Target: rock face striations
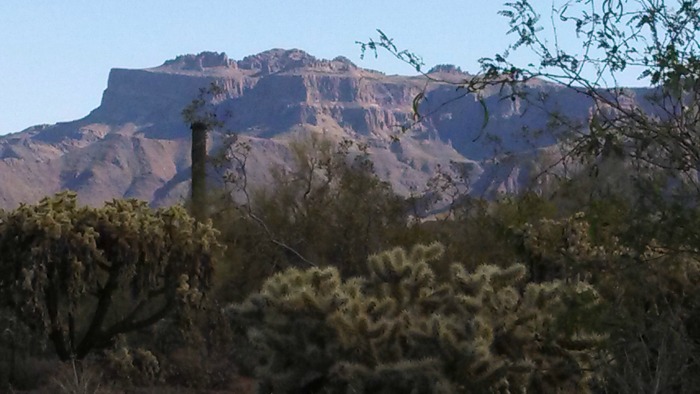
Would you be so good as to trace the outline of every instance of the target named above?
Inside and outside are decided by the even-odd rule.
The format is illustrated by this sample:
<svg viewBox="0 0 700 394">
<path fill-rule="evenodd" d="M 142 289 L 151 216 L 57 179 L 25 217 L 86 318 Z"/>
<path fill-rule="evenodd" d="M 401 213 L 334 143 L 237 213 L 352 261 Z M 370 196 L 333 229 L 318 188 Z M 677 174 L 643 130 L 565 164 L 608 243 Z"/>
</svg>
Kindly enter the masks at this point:
<svg viewBox="0 0 700 394">
<path fill-rule="evenodd" d="M 317 133 L 332 139 L 346 138 L 366 144 L 379 176 L 393 184 L 399 193 L 420 193 L 429 179 L 439 170 L 459 175 L 463 189 L 480 195 L 498 192 L 517 192 L 542 163 L 542 153 L 557 142 L 547 133 L 535 133 L 548 127 L 548 112 L 562 112 L 585 118 L 590 105 L 572 92 L 555 85 L 537 83 L 527 88 L 538 90 L 545 98 L 544 109 L 524 108 L 519 101 L 503 100 L 499 91 L 485 92 L 484 101 L 489 107 L 487 123 L 481 101 L 471 96 L 456 99 L 462 93 L 449 84 L 428 84 L 421 112 L 430 116 L 405 132 L 401 129 L 412 120 L 413 98 L 427 86 L 423 77 L 391 76 L 360 68 L 344 57 L 327 60 L 318 59 L 300 50 L 275 49 L 234 61 L 223 54 L 209 52 L 180 56 L 154 68 L 138 70 L 112 69 L 100 106 L 81 120 L 47 126 L 37 126 L 0 138 L 0 207 L 11 208 L 22 202 L 34 202 L 46 195 L 64 189 L 77 190 L 83 203 L 95 205 L 115 197 L 134 197 L 147 200 L 156 205 L 172 204 L 187 196 L 189 188 L 189 131 L 180 113 L 197 95 L 200 89 L 216 82 L 224 92 L 215 98 L 216 112 L 227 113 L 225 128 L 238 133 L 250 143 L 252 162 L 260 164 L 251 174 L 253 180 L 264 181 L 265 166 L 285 163 L 287 142 L 304 133 Z M 430 72 L 444 80 L 464 80 L 471 77 L 454 66 L 437 66 Z M 216 149 L 219 138 L 213 133 L 211 149 Z"/>
</svg>

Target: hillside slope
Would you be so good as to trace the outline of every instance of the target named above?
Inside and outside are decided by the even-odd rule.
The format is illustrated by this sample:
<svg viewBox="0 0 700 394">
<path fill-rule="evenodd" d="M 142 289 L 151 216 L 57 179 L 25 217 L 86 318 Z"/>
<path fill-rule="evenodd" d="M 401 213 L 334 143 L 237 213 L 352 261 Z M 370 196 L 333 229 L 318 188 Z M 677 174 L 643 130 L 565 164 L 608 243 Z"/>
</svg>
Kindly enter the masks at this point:
<svg viewBox="0 0 700 394">
<path fill-rule="evenodd" d="M 346 138 L 367 144 L 379 176 L 391 182 L 397 191 L 404 194 L 420 193 L 438 168 L 464 177 L 463 190 L 482 195 L 497 192 L 516 192 L 528 183 L 531 174 L 545 164 L 543 152 L 554 151 L 556 140 L 547 132 L 549 113 L 562 112 L 582 121 L 587 119 L 590 103 L 572 91 L 555 85 L 537 82 L 528 87 L 543 98 L 542 109 L 524 105 L 518 100 L 504 100 L 498 90 L 484 92 L 489 118 L 484 130 L 483 106 L 474 95 L 453 100 L 462 93 L 452 85 L 436 83 L 427 86 L 423 77 L 391 76 L 357 67 L 347 59 L 321 60 L 299 50 L 274 49 L 236 61 L 231 60 L 224 54 L 207 52 L 196 55 L 180 56 L 157 67 L 138 70 L 112 69 L 100 106 L 85 117 L 76 121 L 34 127 L 0 138 L 0 207 L 11 208 L 22 202 L 35 202 L 43 196 L 64 189 L 78 190 L 81 202 L 94 205 L 115 197 L 134 197 L 162 205 L 174 203 L 187 196 L 189 188 L 189 133 L 180 113 L 196 96 L 200 88 L 215 82 L 224 88 L 224 93 L 216 98 L 217 111 L 227 113 L 225 129 L 238 133 L 251 145 L 252 183 L 265 183 L 266 168 L 273 163 L 284 165 L 288 160 L 287 143 L 304 133 L 315 133 L 334 139 Z M 404 133 L 400 128 L 411 121 L 413 97 L 425 88 L 426 98 L 420 112 L 431 115 Z M 431 71 L 437 78 L 458 81 L 468 79 L 469 75 L 451 66 L 440 66 Z M 216 150 L 219 137 L 214 133 L 209 149 Z"/>
</svg>

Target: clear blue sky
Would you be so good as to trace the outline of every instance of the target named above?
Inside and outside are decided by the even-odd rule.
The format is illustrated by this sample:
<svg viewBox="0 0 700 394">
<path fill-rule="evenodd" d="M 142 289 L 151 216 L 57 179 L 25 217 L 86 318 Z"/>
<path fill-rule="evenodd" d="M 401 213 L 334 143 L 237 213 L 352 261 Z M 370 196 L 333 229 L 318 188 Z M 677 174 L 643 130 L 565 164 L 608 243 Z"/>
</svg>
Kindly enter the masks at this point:
<svg viewBox="0 0 700 394">
<path fill-rule="evenodd" d="M 504 48 L 512 38 L 506 37 L 507 26 L 504 18 L 496 15 L 503 2 L 496 0 L 444 0 L 436 2 L 421 0 L 358 0 L 350 1 L 320 0 L 275 1 L 269 0 L 30 0 L 0 0 L 0 134 L 19 131 L 32 125 L 79 119 L 98 106 L 111 68 L 142 68 L 156 66 L 180 54 L 208 51 L 226 52 L 231 59 L 238 59 L 273 48 L 300 48 L 317 57 L 329 59 L 342 54 L 362 66 L 393 74 L 411 74 L 411 68 L 385 54 L 376 59 L 372 56 L 359 60 L 360 50 L 354 41 L 377 37 L 375 30 L 379 28 L 395 39 L 398 45 L 422 55 L 428 66 L 444 63 L 456 64 L 466 71 L 477 71 L 477 58 L 491 55 Z"/>
</svg>

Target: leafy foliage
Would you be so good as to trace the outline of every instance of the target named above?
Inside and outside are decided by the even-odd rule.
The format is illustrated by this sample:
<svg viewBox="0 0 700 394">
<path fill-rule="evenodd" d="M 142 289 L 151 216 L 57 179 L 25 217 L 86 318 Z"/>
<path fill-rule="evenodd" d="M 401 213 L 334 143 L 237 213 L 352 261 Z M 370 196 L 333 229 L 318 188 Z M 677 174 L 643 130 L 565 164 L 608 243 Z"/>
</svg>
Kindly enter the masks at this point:
<svg viewBox="0 0 700 394">
<path fill-rule="evenodd" d="M 137 386 L 159 379 L 188 387 L 225 387 L 231 359 L 257 379 L 258 392 L 500 392 L 649 392 L 694 393 L 700 385 L 700 244 L 699 178 L 700 16 L 698 1 L 611 1 L 574 0 L 544 11 L 532 0 L 507 1 L 503 10 L 515 42 L 500 53 L 481 59 L 482 72 L 456 84 L 424 72 L 423 60 L 380 31 L 378 40 L 360 44 L 363 53 L 387 50 L 434 82 L 451 83 L 483 105 L 485 130 L 490 111 L 483 96 L 498 91 L 502 97 L 542 108 L 547 97 L 533 96 L 527 84 L 536 78 L 563 85 L 591 104 L 590 118 L 578 122 L 553 112 L 546 131 L 562 140 L 562 158 L 549 170 L 562 181 L 533 192 L 488 202 L 463 196 L 459 180 L 442 173 L 428 186 L 450 197 L 450 212 L 431 220 L 409 215 L 410 204 L 377 178 L 366 150 L 347 141 L 333 142 L 315 137 L 291 143 L 292 166 L 274 168 L 269 189 L 251 190 L 247 182 L 247 145 L 234 137 L 221 162 L 234 165 L 225 175 L 223 199 L 205 201 L 200 187 L 192 212 L 209 212 L 228 249 L 212 277 L 216 232 L 208 224 L 196 223 L 180 208 L 153 210 L 136 201 L 114 201 L 99 209 L 77 207 L 75 195 L 66 193 L 0 215 L 0 351 L 12 352 L 0 361 L 15 370 L 16 352 L 37 354 L 43 340 L 30 344 L 31 333 L 43 332 L 63 360 L 104 348 L 112 374 Z M 211 106 L 223 92 L 214 85 L 202 92 L 183 113 L 186 121 L 212 129 L 222 126 Z M 654 87 L 647 96 L 617 86 L 618 76 L 633 69 Z M 204 180 L 207 135 L 200 132 L 197 145 L 198 180 Z M 413 99 L 414 124 L 431 114 L 419 113 L 426 98 L 422 92 Z M 194 315 L 212 285 L 215 309 Z M 580 40 L 569 49 L 556 36 L 566 28 Z M 528 51 L 536 60 L 525 66 L 513 63 L 518 51 Z M 409 252 L 389 246 L 420 244 Z M 86 387 L 73 371 L 68 381 Z M 413 198 L 414 208 L 432 196 Z M 226 309 L 223 318 L 218 307 L 242 300 Z M 111 346 L 127 336 L 127 344 Z"/>
<path fill-rule="evenodd" d="M 610 1 L 578 0 L 547 4 L 525 0 L 505 2 L 500 14 L 508 20 L 513 41 L 511 45 L 491 56 L 480 59 L 482 72 L 462 82 L 436 80 L 434 76 L 425 75 L 430 81 L 455 85 L 466 94 L 478 98 L 497 87 L 503 98 L 522 101 L 522 107 L 546 108 L 546 97 L 529 88 L 529 82 L 536 79 L 552 82 L 571 89 L 591 106 L 590 116 L 584 123 L 565 114 L 553 112 L 547 129 L 542 131 L 553 135 L 566 146 L 566 153 L 559 163 L 568 165 L 583 160 L 596 174 L 601 161 L 612 158 L 624 158 L 626 173 L 634 178 L 634 184 L 645 189 L 643 199 L 653 198 L 661 192 L 672 192 L 675 198 L 682 196 L 695 203 L 698 195 L 697 169 L 700 164 L 698 125 L 700 121 L 700 83 L 700 42 L 696 36 L 700 25 L 700 6 L 697 1 Z M 407 50 L 399 50 L 394 40 L 380 30 L 378 39 L 360 43 L 362 52 L 384 50 L 422 73 L 423 64 L 419 56 Z M 653 87 L 648 94 L 620 87 L 617 81 L 624 73 L 637 75 Z M 518 64 L 514 59 L 533 59 L 527 64 Z M 416 112 L 419 119 L 424 117 Z"/>
<path fill-rule="evenodd" d="M 698 383 L 697 378 L 700 365 L 698 342 L 697 318 L 700 305 L 700 261 L 696 252 L 669 249 L 653 239 L 641 246 L 638 239 L 631 243 L 625 241 L 624 233 L 614 219 L 603 226 L 597 218 L 581 213 L 568 218 L 557 220 L 543 220 L 523 226 L 521 234 L 522 251 L 536 278 L 557 278 L 569 280 L 584 277 L 594 284 L 600 295 L 603 308 L 589 319 L 589 324 L 595 321 L 609 334 L 606 346 L 606 361 L 598 367 L 598 374 L 611 392 L 694 392 Z"/>
<path fill-rule="evenodd" d="M 375 175 L 370 159 L 361 152 L 355 154 L 350 152 L 352 142 L 334 142 L 315 135 L 291 142 L 291 150 L 294 160 L 292 166 L 272 168 L 272 183 L 266 188 L 251 190 L 247 187 L 247 173 L 245 151 L 236 152 L 239 165 L 228 178 L 228 188 L 216 204 L 212 220 L 221 233 L 221 241 L 233 246 L 227 249 L 226 265 L 221 267 L 222 286 L 228 288 L 226 300 L 241 300 L 259 287 L 266 277 L 291 266 L 324 266 L 341 260 L 345 263 L 338 267 L 344 276 L 364 272 L 366 256 L 389 246 L 395 237 L 400 237 L 408 227 L 404 201 L 394 193 L 390 186 Z M 240 192 L 248 197 L 241 202 L 232 201 L 231 193 Z"/>
</svg>

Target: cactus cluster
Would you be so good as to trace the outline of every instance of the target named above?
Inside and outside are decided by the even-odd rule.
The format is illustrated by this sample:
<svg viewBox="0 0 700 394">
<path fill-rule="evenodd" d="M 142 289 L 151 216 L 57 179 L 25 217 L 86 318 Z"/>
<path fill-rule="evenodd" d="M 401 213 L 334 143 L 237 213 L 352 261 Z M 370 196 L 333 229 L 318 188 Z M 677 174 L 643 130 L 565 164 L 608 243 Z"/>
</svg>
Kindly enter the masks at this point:
<svg viewBox="0 0 700 394">
<path fill-rule="evenodd" d="M 123 343 L 123 340 L 119 340 L 116 347 L 105 352 L 105 371 L 114 379 L 131 384 L 143 385 L 147 385 L 158 381 L 161 373 L 161 367 L 157 358 L 151 351 L 141 348 L 134 349 Z"/>
<path fill-rule="evenodd" d="M 153 210 L 146 203 L 133 200 L 115 200 L 100 208 L 80 207 L 75 193 L 63 192 L 33 205 L 22 205 L 14 211 L 0 212 L 0 305 L 13 311 L 23 323 L 35 330 L 46 334 L 61 359 L 82 358 L 94 350 L 111 346 L 118 335 L 150 326 L 175 310 L 183 310 L 200 304 L 211 282 L 212 260 L 217 249 L 216 233 L 210 225 L 197 223 L 180 206 Z"/>
<path fill-rule="evenodd" d="M 227 311 L 233 324 L 243 328 L 256 356 L 252 366 L 259 383 L 259 392 L 419 393 L 497 392 L 502 393 L 553 392 L 557 389 L 585 393 L 590 376 L 587 372 L 601 338 L 593 333 L 570 329 L 565 322 L 599 303 L 595 291 L 584 283 L 568 284 L 553 282 L 525 284 L 525 266 L 515 265 L 505 268 L 485 264 L 470 273 L 461 265 L 454 263 L 449 281 L 439 282 L 429 263 L 440 258 L 443 252 L 441 244 L 416 246 L 409 252 L 399 248 L 369 257 L 367 276 L 342 279 L 336 268 L 289 269 L 268 279 L 260 291 Z M 574 299 L 579 307 L 572 312 L 568 307 Z"/>
</svg>

